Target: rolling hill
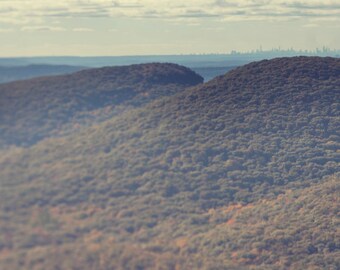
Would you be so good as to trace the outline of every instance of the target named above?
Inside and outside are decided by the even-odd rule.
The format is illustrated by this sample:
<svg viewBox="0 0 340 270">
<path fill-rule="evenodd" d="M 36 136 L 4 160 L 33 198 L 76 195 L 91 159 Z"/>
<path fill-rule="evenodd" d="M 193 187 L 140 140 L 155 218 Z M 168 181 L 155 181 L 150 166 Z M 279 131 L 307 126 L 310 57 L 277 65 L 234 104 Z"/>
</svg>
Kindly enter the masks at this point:
<svg viewBox="0 0 340 270">
<path fill-rule="evenodd" d="M 112 118 L 61 138 L 45 139 L 28 148 L 14 147 L 0 152 L 0 266 L 12 269 L 80 269 L 297 269 L 339 269 L 339 218 L 337 211 L 339 204 L 339 139 L 340 60 L 335 58 L 295 57 L 255 62 L 236 69 L 205 84 L 200 84 L 171 96 L 153 101 L 144 106 L 123 112 Z"/>
<path fill-rule="evenodd" d="M 12 66 L 1 66 L 1 58 L 0 61 L 0 83 L 6 83 L 15 81 L 28 79 L 45 76 L 50 76 L 67 74 L 76 72 L 82 70 L 86 69 L 90 69 L 90 67 L 73 66 L 65 65 L 58 65 L 36 64 L 32 65 Z M 209 65 L 205 67 L 205 63 L 196 63 L 192 63 L 197 66 L 189 66 L 191 70 L 192 70 L 204 78 L 205 82 L 215 77 L 223 74 L 230 70 L 235 68 L 236 64 L 240 65 L 240 63 L 231 64 L 221 63 L 225 65 L 216 67 Z M 123 65 L 124 63 L 120 63 L 118 66 Z M 127 65 L 132 63 L 125 63 Z"/>
<path fill-rule="evenodd" d="M 44 138 L 52 136 L 60 136 L 60 132 L 69 132 L 83 125 L 91 125 L 96 122 L 106 119 L 129 108 L 141 106 L 156 98 L 173 94 L 181 91 L 187 87 L 203 82 L 203 78 L 187 68 L 173 64 L 155 64 L 150 64 L 115 67 L 106 67 L 98 69 L 90 69 L 68 75 L 44 77 L 0 85 L 0 147 L 12 144 L 29 146 Z"/>
</svg>

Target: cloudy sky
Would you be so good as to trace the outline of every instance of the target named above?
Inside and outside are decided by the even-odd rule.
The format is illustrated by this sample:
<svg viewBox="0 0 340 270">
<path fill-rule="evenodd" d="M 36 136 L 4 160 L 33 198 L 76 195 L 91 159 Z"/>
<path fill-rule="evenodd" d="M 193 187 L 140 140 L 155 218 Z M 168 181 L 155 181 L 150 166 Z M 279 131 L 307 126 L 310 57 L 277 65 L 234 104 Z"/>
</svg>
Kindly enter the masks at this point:
<svg viewBox="0 0 340 270">
<path fill-rule="evenodd" d="M 226 53 L 232 50 L 245 51 L 260 48 L 266 49 L 277 48 L 313 49 L 324 46 L 335 49 L 340 49 L 340 0 L 197 0 L 58 0 L 0 0 L 0 56 L 72 55 L 117 55 L 211 53 Z"/>
</svg>

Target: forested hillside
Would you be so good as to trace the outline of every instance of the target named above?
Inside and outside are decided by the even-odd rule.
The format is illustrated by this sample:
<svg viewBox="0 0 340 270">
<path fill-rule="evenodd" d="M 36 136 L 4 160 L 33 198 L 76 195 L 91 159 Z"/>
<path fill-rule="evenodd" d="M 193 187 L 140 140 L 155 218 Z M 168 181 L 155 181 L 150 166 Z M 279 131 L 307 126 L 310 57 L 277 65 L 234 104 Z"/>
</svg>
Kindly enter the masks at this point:
<svg viewBox="0 0 340 270">
<path fill-rule="evenodd" d="M 0 264 L 4 269 L 94 269 L 99 270 L 124 269 L 219 269 L 224 270 L 252 269 L 256 270 L 315 269 L 339 269 L 340 244 L 339 235 L 340 218 L 338 214 L 340 185 L 339 178 L 330 178 L 311 187 L 296 191 L 288 189 L 273 199 L 263 199 L 251 204 L 237 203 L 203 211 L 199 215 L 183 213 L 171 218 L 161 218 L 156 222 L 150 220 L 153 213 L 150 209 L 141 216 L 136 213 L 144 208 L 136 206 L 132 209 L 128 209 L 116 212 L 113 205 L 101 207 L 89 203 L 76 206 L 61 205 L 52 207 L 36 206 L 28 212 L 22 211 L 16 218 L 16 223 L 10 222 L 11 215 L 2 213 L 0 223 L 2 232 Z M 129 226 L 135 218 L 145 225 L 134 232 Z M 119 235 L 111 231 L 120 231 Z M 123 227 L 113 228 L 118 225 Z M 123 220 L 126 225 L 122 226 Z"/>
<path fill-rule="evenodd" d="M 296 57 L 256 62 L 236 69 L 207 83 L 198 85 L 171 96 L 156 100 L 142 107 L 123 112 L 117 116 L 65 137 L 46 139 L 28 148 L 12 147 L 0 153 L 0 267 L 14 269 L 239 269 L 339 269 L 339 196 L 340 60 L 332 58 Z M 156 80 L 153 74 L 149 80 Z"/>
<path fill-rule="evenodd" d="M 174 94 L 181 91 L 185 88 L 203 82 L 203 78 L 187 68 L 173 64 L 155 64 L 149 64 L 84 70 L 70 75 L 44 77 L 0 85 L 0 148 L 10 144 L 29 146 L 46 137 L 59 136 L 66 132 L 70 132 L 82 126 L 89 126 L 109 118 L 127 109 L 144 105 L 153 99 Z"/>
</svg>

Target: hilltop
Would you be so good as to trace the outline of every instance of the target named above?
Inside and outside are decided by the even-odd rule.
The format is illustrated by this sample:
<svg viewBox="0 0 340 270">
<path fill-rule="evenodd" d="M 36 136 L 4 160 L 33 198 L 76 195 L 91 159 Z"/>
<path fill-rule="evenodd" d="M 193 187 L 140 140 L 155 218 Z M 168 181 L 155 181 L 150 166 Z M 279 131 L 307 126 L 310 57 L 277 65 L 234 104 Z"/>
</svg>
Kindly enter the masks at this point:
<svg viewBox="0 0 340 270">
<path fill-rule="evenodd" d="M 178 65 L 153 63 L 147 64 L 84 70 L 73 74 L 58 76 L 43 77 L 0 85 L 0 129 L 1 133 L 0 146 L 13 145 L 31 145 L 44 138 L 59 135 L 63 132 L 69 132 L 82 126 L 90 125 L 111 117 L 116 114 L 127 109 L 144 105 L 153 99 L 174 94 L 181 91 L 185 88 L 203 82 L 203 78 L 187 68 Z"/>
<path fill-rule="evenodd" d="M 339 204 L 336 194 L 339 178 L 339 139 L 340 60 L 332 58 L 296 57 L 256 62 L 236 69 L 207 83 L 194 86 L 169 97 L 155 100 L 142 107 L 128 111 L 66 137 L 46 139 L 27 149 L 13 148 L 0 152 L 0 180 L 1 232 L 11 241 L 1 241 L 0 264 L 20 270 L 20 264 L 29 265 L 31 269 L 54 269 L 54 262 L 63 262 L 65 270 L 69 266 L 85 269 L 154 269 L 224 269 L 284 269 L 306 265 L 311 268 L 337 269 L 339 265 L 337 261 L 340 246 L 336 239 L 337 218 L 335 212 Z"/>
</svg>

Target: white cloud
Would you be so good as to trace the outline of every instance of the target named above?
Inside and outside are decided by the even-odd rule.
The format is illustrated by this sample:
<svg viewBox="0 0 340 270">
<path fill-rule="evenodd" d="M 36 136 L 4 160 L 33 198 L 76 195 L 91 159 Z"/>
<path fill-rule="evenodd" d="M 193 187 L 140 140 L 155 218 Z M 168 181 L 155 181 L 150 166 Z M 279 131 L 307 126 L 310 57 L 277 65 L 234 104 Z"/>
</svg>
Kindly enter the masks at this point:
<svg viewBox="0 0 340 270">
<path fill-rule="evenodd" d="M 26 32 L 60 32 L 65 31 L 67 30 L 61 27 L 40 26 L 25 26 L 20 29 L 20 30 Z"/>
<path fill-rule="evenodd" d="M 122 17 L 145 18 L 162 18 L 166 19 L 189 18 L 217 18 L 225 20 L 265 20 L 269 18 L 276 20 L 305 17 L 312 18 L 340 18 L 340 5 L 339 0 L 260 0 L 187 0 L 185 1 L 179 0 L 76 0 L 0 0 L 0 7 L 1 21 L 9 23 L 17 21 L 32 21 L 38 18 L 59 17 Z"/>
</svg>

